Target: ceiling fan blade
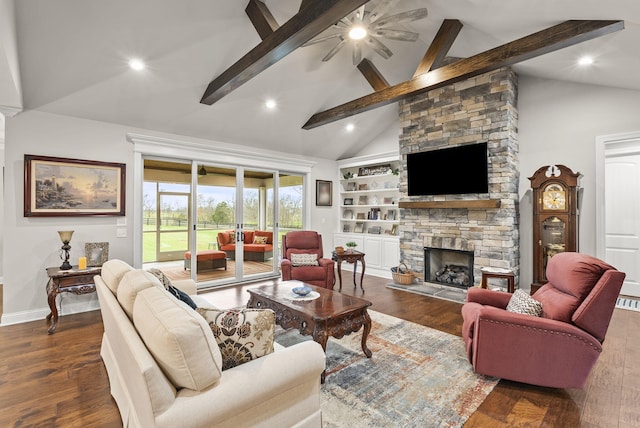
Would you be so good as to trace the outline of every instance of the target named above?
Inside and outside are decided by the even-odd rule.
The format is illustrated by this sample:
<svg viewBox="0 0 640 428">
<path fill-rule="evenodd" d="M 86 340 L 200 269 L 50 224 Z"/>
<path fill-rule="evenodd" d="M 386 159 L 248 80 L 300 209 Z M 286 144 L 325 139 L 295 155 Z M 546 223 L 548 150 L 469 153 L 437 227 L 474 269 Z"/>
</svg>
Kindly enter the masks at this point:
<svg viewBox="0 0 640 428">
<path fill-rule="evenodd" d="M 392 0 L 381 0 L 378 4 L 369 11 L 369 22 L 372 23 L 376 21 L 382 17 L 386 12 L 391 4 Z"/>
<path fill-rule="evenodd" d="M 387 59 L 393 55 L 392 51 L 385 45 L 374 37 L 366 37 L 366 42 L 375 52 L 385 59 Z"/>
<path fill-rule="evenodd" d="M 324 62 L 329 61 L 346 43 L 346 39 L 342 38 L 341 37 L 341 41 L 334 46 L 327 54 L 322 60 Z"/>
<path fill-rule="evenodd" d="M 399 13 L 394 15 L 382 17 L 370 26 L 375 29 L 391 24 L 395 24 L 409 22 L 421 19 L 426 17 L 428 13 L 426 8 L 422 8 L 413 10 Z"/>
<path fill-rule="evenodd" d="M 353 64 L 356 66 L 361 62 L 362 58 L 362 51 L 360 42 L 355 42 L 353 45 L 353 55 L 352 53 Z"/>
<path fill-rule="evenodd" d="M 306 42 L 301 46 L 304 47 L 309 46 L 329 40 L 337 37 L 341 37 L 341 35 L 339 34 L 332 34 L 326 36 L 320 37 Z"/>
<path fill-rule="evenodd" d="M 400 30 L 388 29 L 381 29 L 383 28 L 375 30 L 375 36 L 383 37 L 387 39 L 397 40 L 404 41 L 409 41 L 413 42 L 417 40 L 419 35 L 418 33 Z"/>
</svg>

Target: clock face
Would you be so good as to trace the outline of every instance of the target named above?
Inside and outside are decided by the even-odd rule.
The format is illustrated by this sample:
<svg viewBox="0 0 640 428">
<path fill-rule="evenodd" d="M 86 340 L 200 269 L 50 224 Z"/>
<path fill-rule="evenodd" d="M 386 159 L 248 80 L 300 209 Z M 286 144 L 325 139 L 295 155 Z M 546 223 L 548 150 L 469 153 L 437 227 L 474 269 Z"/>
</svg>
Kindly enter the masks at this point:
<svg viewBox="0 0 640 428">
<path fill-rule="evenodd" d="M 550 184 L 545 188 L 543 192 L 542 199 L 543 208 L 549 210 L 566 210 L 566 193 L 564 189 L 561 185 L 557 184 Z"/>
</svg>

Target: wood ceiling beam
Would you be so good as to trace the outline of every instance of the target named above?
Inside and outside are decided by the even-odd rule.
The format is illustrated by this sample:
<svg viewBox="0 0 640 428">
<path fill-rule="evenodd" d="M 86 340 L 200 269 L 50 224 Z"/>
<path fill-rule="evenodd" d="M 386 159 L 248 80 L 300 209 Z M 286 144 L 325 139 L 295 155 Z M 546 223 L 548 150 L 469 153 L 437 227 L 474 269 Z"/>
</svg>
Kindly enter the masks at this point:
<svg viewBox="0 0 640 428">
<path fill-rule="evenodd" d="M 595 20 L 571 20 L 557 25 L 468 58 L 463 59 L 415 77 L 408 81 L 395 85 L 322 112 L 316 113 L 303 125 L 303 129 L 310 129 L 342 119 L 416 95 L 437 88 L 523 61 L 604 35 L 624 29 L 624 21 L 618 20 L 599 21 Z"/>
<path fill-rule="evenodd" d="M 371 61 L 365 58 L 359 63 L 357 67 L 375 91 L 379 91 L 389 87 L 389 84 L 379 71 Z"/>
<path fill-rule="evenodd" d="M 204 104 L 211 105 L 278 61 L 327 28 L 367 2 L 369 0 L 325 0 L 309 2 L 295 15 L 267 37 L 259 44 L 211 82 L 208 86 L 200 102 Z"/>
<path fill-rule="evenodd" d="M 435 37 L 426 52 L 415 72 L 413 77 L 415 77 L 440 67 L 443 61 L 457 37 L 463 26 L 463 25 L 458 19 L 448 19 L 444 20 Z"/>
<path fill-rule="evenodd" d="M 264 2 L 259 0 L 250 0 L 245 10 L 245 12 L 249 18 L 262 40 L 274 32 L 279 28 L 279 25 Z"/>
</svg>

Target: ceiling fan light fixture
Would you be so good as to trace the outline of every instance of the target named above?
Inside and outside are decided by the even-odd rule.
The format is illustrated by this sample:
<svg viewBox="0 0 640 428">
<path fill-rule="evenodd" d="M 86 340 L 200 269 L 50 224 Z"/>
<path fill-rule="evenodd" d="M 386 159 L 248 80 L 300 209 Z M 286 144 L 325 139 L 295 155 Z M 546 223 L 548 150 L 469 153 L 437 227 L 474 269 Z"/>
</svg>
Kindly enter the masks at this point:
<svg viewBox="0 0 640 428">
<path fill-rule="evenodd" d="M 364 39 L 367 35 L 367 31 L 363 26 L 357 25 L 351 28 L 348 33 L 350 39 L 355 40 L 360 40 Z"/>
</svg>

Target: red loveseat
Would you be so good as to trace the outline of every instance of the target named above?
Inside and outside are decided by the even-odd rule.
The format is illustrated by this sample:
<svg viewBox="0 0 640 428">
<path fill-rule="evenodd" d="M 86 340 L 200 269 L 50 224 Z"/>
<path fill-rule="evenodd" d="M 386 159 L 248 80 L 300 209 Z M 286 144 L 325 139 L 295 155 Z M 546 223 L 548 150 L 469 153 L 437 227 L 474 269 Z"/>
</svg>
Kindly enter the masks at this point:
<svg viewBox="0 0 640 428">
<path fill-rule="evenodd" d="M 505 311 L 512 294 L 473 287 L 468 290 L 467 301 L 462 308 L 463 323 L 462 334 L 470 361 L 475 371 L 482 374 L 535 385 L 559 388 L 582 388 L 602 350 L 602 346 L 625 274 L 597 258 L 574 252 L 558 253 L 549 260 L 546 273 L 549 282 L 540 288 L 532 297 L 542 304 L 542 313 L 540 317 Z"/>
<path fill-rule="evenodd" d="M 263 262 L 273 258 L 273 232 L 256 230 L 254 231 L 244 231 L 244 260 Z M 232 230 L 218 233 L 217 238 L 217 242 L 218 250 L 223 251 L 227 254 L 227 259 L 231 260 L 235 260 L 236 245 L 235 240 L 236 233 Z M 266 238 L 266 243 L 257 243 L 260 239 L 256 240 L 255 237 Z"/>
</svg>

